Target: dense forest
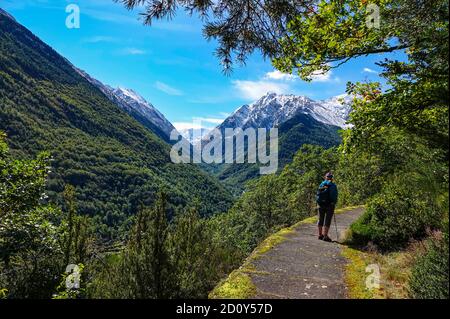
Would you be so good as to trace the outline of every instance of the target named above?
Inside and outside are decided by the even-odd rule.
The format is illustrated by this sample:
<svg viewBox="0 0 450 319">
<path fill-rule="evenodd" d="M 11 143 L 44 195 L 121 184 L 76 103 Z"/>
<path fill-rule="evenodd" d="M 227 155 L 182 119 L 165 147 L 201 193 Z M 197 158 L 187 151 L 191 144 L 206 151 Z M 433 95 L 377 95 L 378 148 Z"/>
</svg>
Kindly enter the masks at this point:
<svg viewBox="0 0 450 319">
<path fill-rule="evenodd" d="M 230 66 L 229 55 L 234 52 L 241 58 L 257 47 L 272 58 L 274 66 L 283 72 L 297 73 L 307 80 L 316 70 L 325 70 L 357 56 L 404 50 L 407 61 L 385 60 L 378 62 L 387 83 L 348 83 L 348 93 L 354 97 L 350 122 L 353 126 L 342 132 L 342 143 L 330 148 L 304 144 L 278 174 L 260 177 L 247 184 L 244 193 L 231 205 L 230 195 L 213 179 L 195 168 L 172 165 L 164 158 L 166 145 L 117 109 L 118 117 L 110 111 L 114 108 L 81 79 L 67 77 L 67 64 L 26 32 L 17 33 L 17 28 L 0 15 L 1 41 L 0 74 L 1 128 L 8 134 L 0 136 L 0 298 L 205 298 L 216 284 L 243 261 L 260 242 L 270 234 L 315 213 L 314 193 L 325 171 L 333 170 L 340 191 L 339 205 L 366 204 L 365 214 L 351 227 L 351 240 L 357 245 L 374 247 L 381 252 L 402 251 L 413 241 L 421 241 L 425 248 L 415 259 L 407 282 L 409 298 L 448 298 L 448 215 L 449 211 L 448 88 L 448 1 L 377 0 L 383 21 L 379 29 L 366 25 L 366 1 L 347 0 L 343 1 L 318 1 L 308 10 L 294 10 L 282 1 L 272 3 L 272 17 L 289 19 L 287 25 L 275 24 L 275 42 L 265 33 L 234 20 L 223 20 L 206 26 L 206 35 L 219 38 L 219 56 Z M 101 237 L 115 222 L 113 212 L 132 216 L 120 242 L 108 247 L 102 245 Z M 65 287 L 65 269 L 68 264 L 77 264 L 81 273 L 81 288 L 73 290 Z M 224 9 L 235 13 L 234 19 L 241 17 L 240 4 L 221 0 Z M 149 19 L 163 17 L 173 11 L 160 6 L 149 12 Z M 209 8 L 201 1 L 185 1 L 185 6 L 201 12 Z M 122 176 L 131 193 L 120 195 L 117 176 Z M 88 171 L 78 164 L 89 162 L 89 167 L 98 167 L 98 171 Z M 104 214 L 89 214 L 89 205 L 93 205 Z M 261 11 L 242 12 L 258 20 Z M 92 111 L 88 98 L 95 100 L 97 113 Z M 115 130 L 108 132 L 106 122 L 113 122 Z M 137 1 L 126 1 L 131 8 Z"/>
<path fill-rule="evenodd" d="M 1 101 L 0 116 L 0 129 L 7 134 L 11 152 L 19 157 L 31 158 L 44 150 L 49 152 L 52 159 L 52 168 L 48 178 L 46 193 L 50 201 L 60 206 L 64 206 L 62 194 L 66 183 L 76 187 L 76 196 L 79 212 L 94 219 L 99 231 L 105 239 L 119 239 L 129 227 L 132 217 L 141 205 L 151 205 L 160 188 L 166 188 L 170 202 L 177 206 L 183 206 L 198 198 L 202 203 L 199 211 L 203 216 L 225 211 L 230 206 L 231 196 L 218 182 L 193 165 L 174 165 L 169 158 L 170 146 L 114 104 L 97 88 L 76 72 L 70 63 L 26 29 L 4 15 L 0 14 L 0 97 Z"/>
</svg>

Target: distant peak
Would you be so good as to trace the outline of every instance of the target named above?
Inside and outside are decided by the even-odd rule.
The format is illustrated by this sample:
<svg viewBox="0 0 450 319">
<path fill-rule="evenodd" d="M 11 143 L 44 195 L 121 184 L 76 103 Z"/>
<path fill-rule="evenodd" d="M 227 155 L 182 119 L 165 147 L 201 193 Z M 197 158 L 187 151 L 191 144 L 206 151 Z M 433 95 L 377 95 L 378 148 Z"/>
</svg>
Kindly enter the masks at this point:
<svg viewBox="0 0 450 319">
<path fill-rule="evenodd" d="M 128 97 L 141 103 L 148 104 L 148 102 L 140 95 L 138 93 L 131 89 L 120 87 L 118 87 L 115 91 L 116 93 L 120 93 Z"/>
<path fill-rule="evenodd" d="M 262 98 L 266 97 L 270 97 L 277 96 L 277 93 L 272 91 L 268 91 Z"/>
<path fill-rule="evenodd" d="M 339 95 L 328 98 L 329 99 L 322 100 L 322 102 L 329 103 L 329 102 L 341 104 L 349 104 L 351 103 L 353 98 L 351 95 L 345 93 L 340 95 Z"/>
</svg>

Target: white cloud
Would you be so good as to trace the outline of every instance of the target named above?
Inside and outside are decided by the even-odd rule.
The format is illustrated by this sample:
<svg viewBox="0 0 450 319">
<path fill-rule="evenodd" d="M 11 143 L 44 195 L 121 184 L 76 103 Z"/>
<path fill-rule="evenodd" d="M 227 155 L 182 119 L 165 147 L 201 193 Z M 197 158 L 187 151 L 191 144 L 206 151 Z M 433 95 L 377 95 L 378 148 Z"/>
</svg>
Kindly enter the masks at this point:
<svg viewBox="0 0 450 319">
<path fill-rule="evenodd" d="M 378 72 L 372 69 L 365 67 L 363 70 L 363 72 L 368 73 L 378 74 Z"/>
<path fill-rule="evenodd" d="M 293 81 L 297 79 L 299 79 L 299 77 L 294 75 L 281 72 L 278 70 L 274 70 L 274 71 L 266 73 L 263 78 L 264 80 L 287 81 Z M 313 72 L 311 76 L 311 81 L 314 82 L 329 82 L 334 81 L 339 82 L 339 79 L 336 77 L 332 77 L 332 71 L 330 70 L 326 72 L 323 70 L 318 70 L 314 72 Z"/>
<path fill-rule="evenodd" d="M 109 43 L 118 42 L 118 39 L 115 38 L 110 36 L 92 36 L 94 37 L 87 38 L 82 41 L 85 43 L 102 43 L 100 42 Z"/>
<path fill-rule="evenodd" d="M 158 81 L 155 84 L 156 89 L 157 89 L 169 95 L 178 96 L 183 95 L 183 92 L 162 82 Z"/>
<path fill-rule="evenodd" d="M 119 51 L 119 54 L 124 55 L 144 55 L 148 53 L 144 50 L 136 48 L 126 48 Z"/>
<path fill-rule="evenodd" d="M 266 73 L 264 77 L 264 79 L 269 80 L 293 80 L 297 78 L 297 77 L 291 74 L 283 73 L 282 72 L 278 70 L 274 70 L 274 71 Z"/>
<path fill-rule="evenodd" d="M 190 129 L 201 129 L 206 127 L 194 122 L 173 122 L 174 127 L 179 131 L 182 131 Z"/>
<path fill-rule="evenodd" d="M 257 100 L 262 96 L 269 92 L 273 92 L 279 94 L 285 94 L 289 92 L 289 86 L 284 83 L 280 83 L 263 80 L 257 81 L 253 81 L 235 80 L 231 83 L 233 83 L 234 87 L 238 90 L 241 96 L 246 99 L 253 100 Z"/>
<path fill-rule="evenodd" d="M 200 129 L 211 130 L 222 123 L 229 114 L 225 113 L 220 115 L 224 117 L 193 117 L 191 122 L 177 122 L 173 123 L 176 129 L 180 131 L 184 130 L 193 129 L 198 130 Z"/>
<path fill-rule="evenodd" d="M 333 80 L 332 76 L 331 78 L 332 72 L 331 70 L 330 70 L 326 72 L 322 70 L 317 70 L 313 72 L 310 77 L 311 77 L 312 82 L 328 82 Z"/>
</svg>

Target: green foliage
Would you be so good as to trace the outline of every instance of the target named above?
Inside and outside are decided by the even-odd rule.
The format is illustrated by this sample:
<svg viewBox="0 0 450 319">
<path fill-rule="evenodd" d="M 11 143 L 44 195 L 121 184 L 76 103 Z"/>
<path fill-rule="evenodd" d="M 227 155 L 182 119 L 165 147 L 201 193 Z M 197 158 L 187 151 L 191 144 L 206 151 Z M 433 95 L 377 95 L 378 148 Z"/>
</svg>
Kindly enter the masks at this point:
<svg viewBox="0 0 450 319">
<path fill-rule="evenodd" d="M 283 227 L 291 225 L 298 221 L 315 214 L 315 192 L 325 173 L 335 168 L 337 164 L 337 157 L 334 149 L 326 150 L 319 146 L 309 145 L 304 145 L 294 157 L 293 161 L 282 170 L 279 175 L 271 175 L 263 176 L 256 180 L 249 182 L 244 193 L 233 206 L 228 213 L 215 216 L 212 220 L 219 237 L 236 252 L 236 258 L 248 255 L 264 238 Z"/>
<path fill-rule="evenodd" d="M 0 129 L 7 133 L 12 152 L 19 158 L 30 158 L 45 150 L 52 156 L 51 173 L 48 177 L 47 194 L 52 202 L 65 209 L 63 192 L 66 184 L 73 185 L 76 191 L 77 211 L 82 215 L 91 216 L 100 234 L 106 239 L 117 239 L 127 232 L 134 216 L 141 204 L 152 205 L 159 189 L 165 188 L 170 195 L 169 200 L 175 207 L 183 207 L 197 197 L 202 201 L 200 212 L 203 217 L 227 210 L 231 202 L 231 196 L 218 182 L 193 165 L 180 165 L 171 163 L 169 155 L 170 146 L 114 104 L 101 92 L 84 78 L 62 57 L 19 24 L 2 14 L 0 21 Z M 13 176 L 25 180 L 29 174 L 33 174 L 31 165 L 23 176 Z M 28 199 L 17 197 L 16 201 L 25 204 Z M 37 187 L 37 184 L 26 183 L 27 187 Z M 1 192 L 10 192 L 10 187 Z"/>
<path fill-rule="evenodd" d="M 279 172 L 289 163 L 293 160 L 294 156 L 302 146 L 306 144 L 317 145 L 328 149 L 339 145 L 341 141 L 338 127 L 321 123 L 310 116 L 303 114 L 299 114 L 285 122 L 281 123 L 278 129 L 279 139 Z M 213 165 L 213 167 L 206 167 L 206 169 L 216 176 L 231 190 L 237 195 L 241 195 L 245 189 L 248 182 L 259 177 L 259 165 L 244 163 L 246 164 L 229 164 Z"/>
<path fill-rule="evenodd" d="M 75 191 L 74 187 L 70 185 L 66 185 L 64 192 L 65 201 L 67 208 L 67 212 L 61 224 L 60 229 L 62 235 L 60 244 L 63 249 L 64 257 L 64 265 L 72 264 L 85 263 L 92 248 L 94 232 L 94 227 L 91 219 L 87 216 L 81 216 L 77 214 L 77 209 L 75 199 Z"/>
<path fill-rule="evenodd" d="M 430 238 L 426 244 L 426 252 L 418 259 L 413 268 L 411 278 L 409 284 L 409 288 L 411 297 L 419 299 L 449 299 L 449 247 L 448 224 L 443 227 L 445 233 L 436 234 Z"/>
<path fill-rule="evenodd" d="M 0 287 L 7 287 L 1 291 L 8 298 L 50 298 L 53 294 L 58 283 L 58 278 L 68 264 L 89 261 L 91 250 L 90 245 L 93 241 L 92 227 L 87 217 L 78 215 L 76 209 L 74 188 L 69 185 L 66 189 L 66 199 L 69 209 L 67 214 L 63 214 L 61 210 L 45 203 L 45 184 L 47 179 L 49 160 L 45 154 L 41 155 L 35 160 L 17 160 L 9 155 L 3 132 L 0 136 L 0 243 Z M 80 294 L 80 290 L 69 292 L 73 294 Z M 65 295 L 59 287 L 58 291 Z"/>
<path fill-rule="evenodd" d="M 404 246 L 411 238 L 422 238 L 426 233 L 426 228 L 437 229 L 445 215 L 445 202 L 441 199 L 446 197 L 448 193 L 447 181 L 448 177 L 448 168 L 441 150 L 431 149 L 426 145 L 424 140 L 413 135 L 392 129 L 385 130 L 383 135 L 376 138 L 361 151 L 357 151 L 343 156 L 342 174 L 345 180 L 342 187 L 349 194 L 353 194 L 350 199 L 343 199 L 349 201 L 353 199 L 368 199 L 366 212 L 357 223 L 352 226 L 354 240 L 363 243 L 372 241 L 384 249 L 392 249 Z"/>
<path fill-rule="evenodd" d="M 230 270 L 232 251 L 213 236 L 214 229 L 208 220 L 200 218 L 197 207 L 194 205 L 176 216 L 172 223 L 167 223 L 167 213 L 169 209 L 166 196 L 162 193 L 153 209 L 143 208 L 138 215 L 128 243 L 122 252 L 103 259 L 107 263 L 98 264 L 94 279 L 89 288 L 89 296 L 96 298 L 206 298 L 208 293 L 222 276 Z"/>
<path fill-rule="evenodd" d="M 7 288 L 7 298 L 44 298 L 50 296 L 56 284 L 55 280 L 60 271 L 60 263 L 58 258 L 61 252 L 58 242 L 59 235 L 56 222 L 60 212 L 52 206 L 42 204 L 40 199 L 45 198 L 44 188 L 48 167 L 48 158 L 45 154 L 41 155 L 35 160 L 21 161 L 11 158 L 2 133 L 0 137 L 0 287 Z"/>
<path fill-rule="evenodd" d="M 5 288 L 1 289 L 0 290 L 0 299 L 6 299 L 6 298 L 8 294 L 8 290 Z"/>
<path fill-rule="evenodd" d="M 35 160 L 21 161 L 12 159 L 8 153 L 8 149 L 4 140 L 5 136 L 1 132 L 0 137 L 0 287 L 5 287 L 4 293 L 9 298 L 43 298 L 51 296 L 52 291 L 56 284 L 55 279 L 59 273 L 60 265 L 58 259 L 61 252 L 58 242 L 58 231 L 55 222 L 60 212 L 51 206 L 41 204 L 41 199 L 45 197 L 44 190 L 48 167 L 48 158 L 44 153 Z"/>
<path fill-rule="evenodd" d="M 196 206 L 188 208 L 186 212 L 179 214 L 175 220 L 170 236 L 171 246 L 171 251 L 176 271 L 177 292 L 176 298 L 206 298 L 208 293 L 220 277 L 229 270 L 229 265 L 227 261 L 231 252 L 214 241 L 212 230 L 208 225 L 208 221 L 200 218 L 198 211 L 198 203 Z"/>
<path fill-rule="evenodd" d="M 85 266 L 81 263 L 76 265 L 76 275 L 72 272 L 67 272 L 62 275 L 61 281 L 57 289 L 57 293 L 53 295 L 52 299 L 81 299 L 85 296 L 86 289 L 83 280 L 84 270 Z M 72 287 L 68 287 L 68 282 L 74 286 Z"/>
<path fill-rule="evenodd" d="M 115 283 L 116 297 L 125 298 L 169 298 L 174 289 L 175 282 L 173 266 L 170 259 L 170 249 L 168 237 L 169 233 L 169 226 L 167 220 L 167 199 L 165 194 L 161 193 L 153 209 L 144 209 L 138 214 L 134 228 L 129 242 L 118 267 L 118 272 L 113 275 L 117 276 Z"/>
<path fill-rule="evenodd" d="M 418 188 L 418 181 L 414 181 L 414 176 L 406 175 L 395 179 L 391 182 L 387 182 L 380 193 L 371 198 L 367 204 L 367 210 L 358 222 L 352 225 L 352 236 L 355 241 L 364 243 L 371 241 L 378 245 L 383 249 L 390 249 L 390 250 L 404 246 L 413 238 L 419 239 L 425 236 L 427 228 L 436 229 L 444 217 L 434 202 L 434 194 L 424 192 Z"/>
</svg>

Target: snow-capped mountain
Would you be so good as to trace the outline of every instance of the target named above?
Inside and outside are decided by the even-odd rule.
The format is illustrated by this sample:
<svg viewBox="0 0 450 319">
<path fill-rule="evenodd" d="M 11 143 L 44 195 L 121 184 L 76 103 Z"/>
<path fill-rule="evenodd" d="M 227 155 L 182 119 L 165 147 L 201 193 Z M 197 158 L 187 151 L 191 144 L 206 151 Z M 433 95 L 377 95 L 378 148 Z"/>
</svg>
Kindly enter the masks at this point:
<svg viewBox="0 0 450 319">
<path fill-rule="evenodd" d="M 163 114 L 156 109 L 153 105 L 148 102 L 141 96 L 131 89 L 118 88 L 113 90 L 114 94 L 127 104 L 126 105 L 138 112 L 158 127 L 169 137 L 171 132 L 175 129 L 173 125 L 165 118 Z"/>
<path fill-rule="evenodd" d="M 319 121 L 328 124 L 334 125 L 343 128 L 349 127 L 348 121 L 351 108 L 352 97 L 346 94 L 342 94 L 325 100 L 318 101 L 317 105 L 314 108 L 313 117 Z"/>
<path fill-rule="evenodd" d="M 201 140 L 203 136 L 205 136 L 210 130 L 211 129 L 203 128 L 188 128 L 184 129 L 178 129 L 179 134 L 184 138 L 189 141 L 192 143 L 190 144 L 195 144 Z"/>
<path fill-rule="evenodd" d="M 84 71 L 74 67 L 77 72 L 98 88 L 113 102 L 128 113 L 142 124 L 150 129 L 158 135 L 164 134 L 163 138 L 167 141 L 170 137 L 170 132 L 176 128 L 166 119 L 162 113 L 157 110 L 154 106 L 133 90 L 122 88 L 113 88 L 93 78 Z"/>
<path fill-rule="evenodd" d="M 252 104 L 242 106 L 226 119 L 222 124 L 218 126 L 219 129 L 239 127 L 245 129 L 249 127 L 260 128 L 268 128 L 276 127 L 290 119 L 302 113 L 309 115 L 318 121 L 326 124 L 338 126 L 342 128 L 347 126 L 346 122 L 351 110 L 350 104 L 351 98 L 346 95 L 337 96 L 326 100 L 316 101 L 304 96 L 288 95 L 279 95 L 275 93 L 268 93 Z"/>
</svg>

